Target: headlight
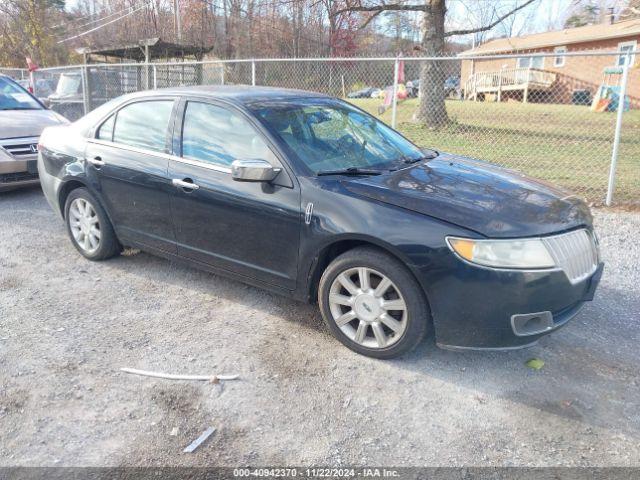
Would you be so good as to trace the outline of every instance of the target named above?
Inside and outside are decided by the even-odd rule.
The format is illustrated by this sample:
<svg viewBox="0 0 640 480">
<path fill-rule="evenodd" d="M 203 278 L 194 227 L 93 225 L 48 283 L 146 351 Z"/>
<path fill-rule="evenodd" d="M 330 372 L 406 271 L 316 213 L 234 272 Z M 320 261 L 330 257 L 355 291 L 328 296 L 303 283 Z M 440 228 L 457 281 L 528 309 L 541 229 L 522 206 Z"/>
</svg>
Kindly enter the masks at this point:
<svg viewBox="0 0 640 480">
<path fill-rule="evenodd" d="M 549 268 L 557 266 L 543 242 L 539 239 L 491 240 L 480 240 L 452 237 L 447 237 L 447 242 L 450 248 L 462 258 L 473 263 L 485 266 L 501 268 Z"/>
</svg>

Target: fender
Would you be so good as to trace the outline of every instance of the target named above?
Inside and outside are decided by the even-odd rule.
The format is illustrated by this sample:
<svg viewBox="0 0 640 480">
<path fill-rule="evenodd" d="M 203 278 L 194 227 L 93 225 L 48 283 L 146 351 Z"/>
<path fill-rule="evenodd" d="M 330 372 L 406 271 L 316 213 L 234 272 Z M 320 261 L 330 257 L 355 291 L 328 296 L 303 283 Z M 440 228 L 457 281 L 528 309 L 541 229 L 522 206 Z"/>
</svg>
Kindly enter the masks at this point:
<svg viewBox="0 0 640 480">
<path fill-rule="evenodd" d="M 326 265 L 320 265 L 321 259 L 325 261 L 324 256 L 329 253 L 334 246 L 353 243 L 357 244 L 374 246 L 390 254 L 404 264 L 421 286 L 426 295 L 426 287 L 417 267 L 413 263 L 409 257 L 400 249 L 393 245 L 380 239 L 367 234 L 351 233 L 346 233 L 333 236 L 320 244 L 314 256 L 305 269 L 300 268 L 302 273 L 306 272 L 304 277 L 303 288 L 304 296 L 306 301 L 313 301 L 315 287 Z M 327 263 L 331 262 L 332 258 L 326 262 Z"/>
</svg>

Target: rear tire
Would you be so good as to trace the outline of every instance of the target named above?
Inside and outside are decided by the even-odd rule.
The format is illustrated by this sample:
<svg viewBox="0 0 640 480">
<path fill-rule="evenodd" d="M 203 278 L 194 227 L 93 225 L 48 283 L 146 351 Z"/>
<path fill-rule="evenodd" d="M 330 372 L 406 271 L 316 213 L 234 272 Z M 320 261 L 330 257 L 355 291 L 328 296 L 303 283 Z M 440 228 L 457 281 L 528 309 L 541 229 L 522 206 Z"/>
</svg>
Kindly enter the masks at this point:
<svg viewBox="0 0 640 480">
<path fill-rule="evenodd" d="M 66 200 L 64 209 L 67 231 L 72 242 L 76 249 L 86 258 L 93 261 L 98 261 L 110 258 L 120 253 L 121 247 L 116 236 L 112 225 L 104 209 L 99 202 L 86 188 L 82 187 L 71 191 Z"/>
<path fill-rule="evenodd" d="M 397 357 L 413 349 L 424 339 L 430 328 L 430 310 L 422 289 L 407 267 L 395 258 L 383 251 L 372 247 L 358 247 L 335 258 L 322 275 L 319 286 L 318 301 L 324 321 L 337 339 L 355 352 L 378 359 L 388 359 Z"/>
</svg>

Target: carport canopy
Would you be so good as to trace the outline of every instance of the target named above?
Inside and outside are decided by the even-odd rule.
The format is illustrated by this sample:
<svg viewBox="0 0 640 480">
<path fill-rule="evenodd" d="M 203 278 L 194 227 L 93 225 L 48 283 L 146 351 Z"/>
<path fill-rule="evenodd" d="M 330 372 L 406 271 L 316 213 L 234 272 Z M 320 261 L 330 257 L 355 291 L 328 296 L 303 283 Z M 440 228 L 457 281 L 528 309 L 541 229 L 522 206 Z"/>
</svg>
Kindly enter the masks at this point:
<svg viewBox="0 0 640 480">
<path fill-rule="evenodd" d="M 90 62 L 92 57 L 116 58 L 136 62 L 148 62 L 180 58 L 193 57 L 197 60 L 201 60 L 204 55 L 213 49 L 213 47 L 179 44 L 164 41 L 160 38 L 141 39 L 137 42 L 118 46 L 102 47 L 97 48 L 85 47 L 76 49 L 76 52 L 83 55 L 85 64 Z"/>
</svg>

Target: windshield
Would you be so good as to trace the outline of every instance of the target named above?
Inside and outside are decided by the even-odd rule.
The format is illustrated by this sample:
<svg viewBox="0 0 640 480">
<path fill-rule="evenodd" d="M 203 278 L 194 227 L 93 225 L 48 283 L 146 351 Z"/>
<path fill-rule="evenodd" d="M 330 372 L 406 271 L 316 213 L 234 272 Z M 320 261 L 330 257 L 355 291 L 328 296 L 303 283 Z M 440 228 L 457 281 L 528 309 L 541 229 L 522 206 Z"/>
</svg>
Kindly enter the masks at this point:
<svg viewBox="0 0 640 480">
<path fill-rule="evenodd" d="M 425 154 L 418 148 L 382 122 L 346 103 L 333 99 L 303 99 L 284 102 L 262 103 L 253 107 L 254 113 L 266 124 L 269 129 L 287 144 L 295 155 L 314 173 L 352 168 L 381 170 L 400 167 L 399 163 L 419 160 Z"/>
<path fill-rule="evenodd" d="M 74 74 L 62 74 L 59 79 L 56 89 L 56 93 L 59 95 L 71 95 L 78 94 L 79 90 L 81 79 L 80 75 Z"/>
<path fill-rule="evenodd" d="M 39 110 L 43 108 L 32 96 L 14 82 L 5 78 L 0 78 L 0 110 Z"/>
</svg>

